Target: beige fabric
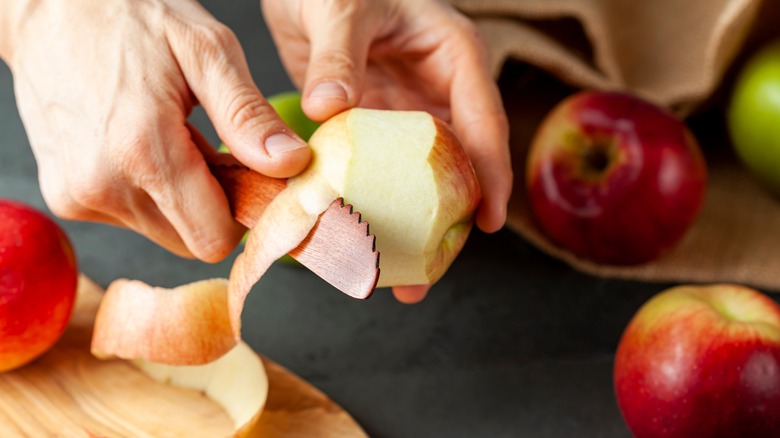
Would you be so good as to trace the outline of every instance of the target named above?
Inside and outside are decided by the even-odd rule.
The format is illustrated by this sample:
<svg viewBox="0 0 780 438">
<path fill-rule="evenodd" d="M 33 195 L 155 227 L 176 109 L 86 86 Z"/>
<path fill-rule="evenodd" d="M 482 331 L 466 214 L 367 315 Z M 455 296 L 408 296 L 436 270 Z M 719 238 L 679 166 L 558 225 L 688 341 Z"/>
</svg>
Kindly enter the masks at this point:
<svg viewBox="0 0 780 438">
<path fill-rule="evenodd" d="M 489 43 L 493 52 L 493 69 L 497 73 L 507 58 L 524 61 L 544 68 L 568 83 L 580 87 L 603 89 L 627 89 L 655 102 L 670 107 L 686 106 L 710 94 L 744 41 L 759 11 L 760 0 L 658 0 L 648 1 L 626 0 L 451 0 L 455 6 L 475 18 L 482 33 Z"/>
<path fill-rule="evenodd" d="M 780 200 L 770 197 L 732 157 L 721 113 L 728 96 L 729 78 L 752 49 L 774 34 L 780 19 L 780 0 L 730 0 L 450 0 L 458 8 L 474 19 L 491 48 L 493 69 L 500 82 L 511 123 L 512 154 L 516 180 L 508 225 L 537 247 L 583 271 L 602 276 L 665 282 L 733 282 L 751 285 L 769 291 L 780 291 Z M 654 262 L 636 267 L 615 267 L 592 264 L 552 245 L 537 229 L 531 219 L 524 188 L 525 153 L 536 126 L 549 109 L 563 97 L 581 88 L 627 90 L 671 109 L 690 122 L 705 112 L 705 126 L 695 131 L 708 160 L 710 179 L 705 205 L 697 223 L 673 252 Z"/>
</svg>

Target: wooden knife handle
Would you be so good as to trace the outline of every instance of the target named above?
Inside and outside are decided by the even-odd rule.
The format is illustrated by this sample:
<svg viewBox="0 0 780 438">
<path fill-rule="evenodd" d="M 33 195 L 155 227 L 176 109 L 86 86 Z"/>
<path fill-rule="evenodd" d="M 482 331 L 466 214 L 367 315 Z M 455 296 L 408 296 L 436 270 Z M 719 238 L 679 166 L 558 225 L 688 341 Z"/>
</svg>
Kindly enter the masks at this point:
<svg viewBox="0 0 780 438">
<path fill-rule="evenodd" d="M 228 199 L 233 215 L 237 221 L 248 228 L 252 228 L 267 206 L 286 186 L 286 179 L 272 178 L 253 171 L 247 167 L 235 162 L 231 163 L 227 161 L 221 163 L 216 161 L 209 163 L 210 170 L 220 183 Z"/>
</svg>

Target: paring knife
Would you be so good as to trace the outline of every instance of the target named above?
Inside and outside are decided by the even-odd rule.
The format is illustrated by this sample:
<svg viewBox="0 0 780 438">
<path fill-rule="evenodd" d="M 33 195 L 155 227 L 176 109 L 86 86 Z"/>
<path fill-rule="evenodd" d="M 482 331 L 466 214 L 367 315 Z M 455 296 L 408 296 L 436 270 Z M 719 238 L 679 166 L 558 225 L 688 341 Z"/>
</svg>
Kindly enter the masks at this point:
<svg viewBox="0 0 780 438">
<path fill-rule="evenodd" d="M 312 230 L 299 246 L 288 254 L 342 292 L 354 298 L 363 299 L 368 298 L 375 289 L 379 276 L 379 254 L 376 250 L 374 235 L 369 234 L 368 223 L 361 221 L 360 213 L 352 211 L 352 205 L 343 205 L 343 198 L 338 198 L 321 214 Z M 271 178 L 256 172 L 242 165 L 230 156 L 222 155 L 209 158 L 209 168 L 223 188 L 229 201 L 234 218 L 243 225 L 251 229 L 272 199 L 286 187 L 286 179 Z"/>
</svg>

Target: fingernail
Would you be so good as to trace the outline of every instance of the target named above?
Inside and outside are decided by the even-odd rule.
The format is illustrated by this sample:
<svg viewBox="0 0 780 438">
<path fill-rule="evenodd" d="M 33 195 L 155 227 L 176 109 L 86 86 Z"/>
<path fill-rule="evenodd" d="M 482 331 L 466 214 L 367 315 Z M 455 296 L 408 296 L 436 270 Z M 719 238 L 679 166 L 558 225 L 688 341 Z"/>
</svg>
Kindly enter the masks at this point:
<svg viewBox="0 0 780 438">
<path fill-rule="evenodd" d="M 298 149 L 306 147 L 306 143 L 299 139 L 285 133 L 278 133 L 270 136 L 265 140 L 265 146 L 267 153 L 271 156 L 282 154 Z"/>
<path fill-rule="evenodd" d="M 346 90 L 339 84 L 335 82 L 325 82 L 316 86 L 309 95 L 310 98 L 317 99 L 340 99 L 346 101 L 348 98 Z"/>
</svg>

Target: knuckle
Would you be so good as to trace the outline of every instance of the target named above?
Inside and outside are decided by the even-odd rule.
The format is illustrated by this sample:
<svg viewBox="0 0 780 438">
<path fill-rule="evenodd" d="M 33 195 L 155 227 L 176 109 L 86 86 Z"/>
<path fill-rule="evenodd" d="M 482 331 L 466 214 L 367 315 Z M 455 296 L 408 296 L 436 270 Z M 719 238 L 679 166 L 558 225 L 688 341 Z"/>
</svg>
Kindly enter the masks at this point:
<svg viewBox="0 0 780 438">
<path fill-rule="evenodd" d="M 76 219 L 75 214 L 76 205 L 70 197 L 62 173 L 50 171 L 54 167 L 43 160 L 39 160 L 39 183 L 41 194 L 45 203 L 54 215 L 64 219 Z"/>
<path fill-rule="evenodd" d="M 462 35 L 467 36 L 471 38 L 481 38 L 480 32 L 478 27 L 473 20 L 468 17 L 462 13 L 454 9 L 450 9 L 451 14 L 449 15 L 452 19 L 450 22 L 454 25 L 455 29 L 459 31 Z"/>
<path fill-rule="evenodd" d="M 230 98 L 227 102 L 225 109 L 226 113 L 225 116 L 233 128 L 240 129 L 248 125 L 265 124 L 274 120 L 274 112 L 258 95 L 254 90 L 245 85 L 240 85 L 229 92 Z"/>
<path fill-rule="evenodd" d="M 101 211 L 109 209 L 114 203 L 117 193 L 118 188 L 114 176 L 109 167 L 100 162 L 96 163 L 94 162 L 84 166 L 73 172 L 69 173 L 67 182 L 70 198 L 79 205 L 92 210 Z"/>
<path fill-rule="evenodd" d="M 206 51 L 212 54 L 224 54 L 231 53 L 237 49 L 240 44 L 236 35 L 229 27 L 222 23 L 218 22 L 214 22 L 207 25 L 201 26 L 197 29 L 197 37 L 200 44 Z"/>
<path fill-rule="evenodd" d="M 454 30 L 453 34 L 454 38 L 452 39 L 458 47 L 469 49 L 464 52 L 482 56 L 489 51 L 489 47 L 480 29 L 473 20 L 457 12 L 454 12 L 452 23 Z"/>
<path fill-rule="evenodd" d="M 332 49 L 320 54 L 314 62 L 321 66 L 326 71 L 332 75 L 333 72 L 343 75 L 348 75 L 357 70 L 357 64 L 351 53 L 345 49 Z"/>
<path fill-rule="evenodd" d="M 229 27 L 222 23 L 214 21 L 204 24 L 182 23 L 178 26 L 172 43 L 179 63 L 192 80 L 208 81 L 209 72 L 229 70 L 233 62 L 243 53 L 237 36 Z"/>
<path fill-rule="evenodd" d="M 103 210 L 110 204 L 112 198 L 115 194 L 111 185 L 98 179 L 94 179 L 88 176 L 80 176 L 71 180 L 70 187 L 70 196 L 74 202 L 86 208 L 97 210 Z"/>
<path fill-rule="evenodd" d="M 158 192 L 164 189 L 169 181 L 170 169 L 164 165 L 159 156 L 159 151 L 154 146 L 150 136 L 142 130 L 133 134 L 120 143 L 118 149 L 112 158 L 112 165 L 115 169 L 115 173 L 119 174 L 133 186 L 143 189 L 149 192 Z"/>
<path fill-rule="evenodd" d="M 41 188 L 42 195 L 46 204 L 51 212 L 57 217 L 68 220 L 77 220 L 81 219 L 82 209 L 66 194 L 61 191 L 55 191 L 44 187 Z"/>
<path fill-rule="evenodd" d="M 196 228 L 190 239 L 190 250 L 198 259 L 209 262 L 216 262 L 223 259 L 233 250 L 235 243 L 225 235 L 208 231 L 204 228 Z"/>
</svg>

